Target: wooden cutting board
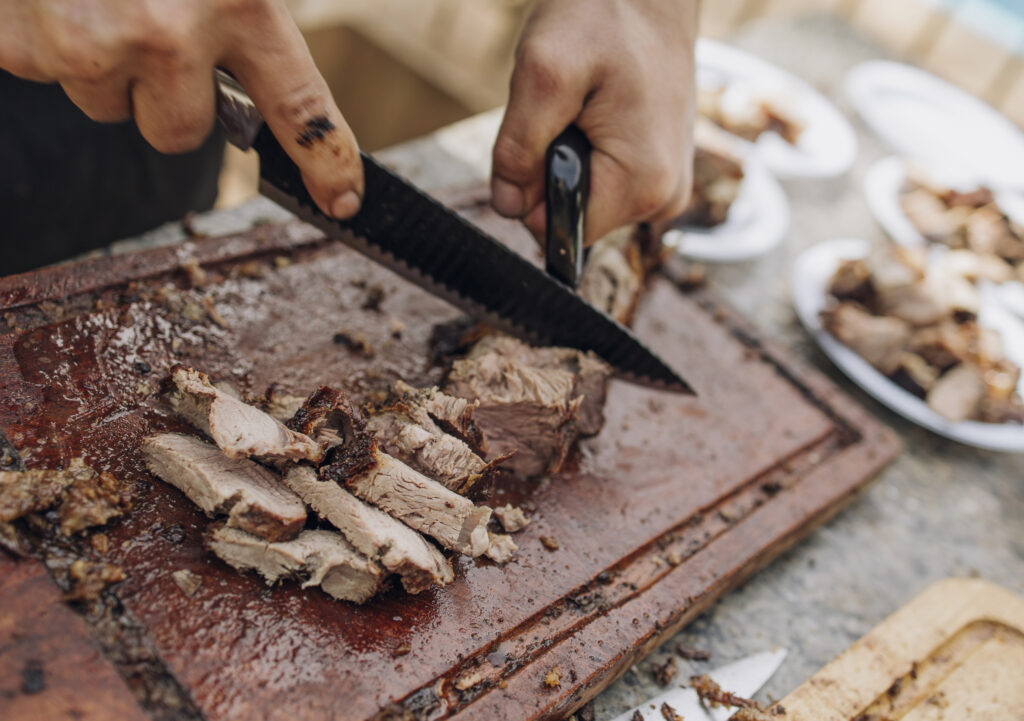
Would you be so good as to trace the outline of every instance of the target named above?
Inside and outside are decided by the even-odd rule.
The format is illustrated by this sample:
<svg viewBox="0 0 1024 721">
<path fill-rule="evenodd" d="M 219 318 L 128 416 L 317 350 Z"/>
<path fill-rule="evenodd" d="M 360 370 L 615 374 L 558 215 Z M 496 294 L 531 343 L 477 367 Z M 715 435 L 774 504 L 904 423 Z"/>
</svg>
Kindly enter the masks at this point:
<svg viewBox="0 0 1024 721">
<path fill-rule="evenodd" d="M 1001 721 L 1024 718 L 1024 600 L 998 585 L 974 579 L 949 579 L 935 583 L 844 652 L 781 702 L 785 712 L 772 718 L 793 721 L 875 721 L 904 719 L 908 721 Z"/>
<path fill-rule="evenodd" d="M 638 309 L 635 329 L 657 352 L 684 370 L 700 397 L 678 397 L 613 381 L 603 433 L 582 443 L 560 475 L 541 481 L 501 478 L 490 502 L 522 504 L 534 522 L 516 538 L 521 551 L 503 568 L 484 560 L 457 559 L 454 584 L 413 597 L 396 590 L 359 608 L 289 585 L 269 589 L 252 576 L 238 574 L 204 552 L 201 538 L 208 521 L 178 491 L 150 477 L 137 450 L 140 437 L 158 430 L 188 430 L 159 397 L 159 384 L 174 359 L 260 393 L 271 383 L 301 394 L 324 382 L 340 386 L 358 399 L 401 377 L 417 385 L 438 382 L 443 368 L 429 359 L 436 325 L 459 317 L 454 309 L 304 225 L 262 226 L 240 236 L 196 240 L 186 245 L 51 269 L 0 281 L 0 425 L 31 467 L 62 467 L 75 455 L 136 485 L 136 509 L 105 530 L 111 542 L 105 560 L 123 567 L 129 578 L 104 596 L 105 615 L 91 608 L 85 622 L 112 615 L 118 622 L 92 628 L 110 659 L 157 718 L 256 719 L 528 719 L 562 717 L 592 697 L 648 651 L 842 507 L 899 451 L 893 435 L 817 373 L 761 337 L 706 290 L 683 292 L 668 275 L 653 279 Z M 525 254 L 540 255 L 520 225 L 493 216 L 479 195 L 463 196 L 458 209 Z M 182 568 L 201 576 L 203 585 L 190 597 L 177 588 L 171 574 Z M 364 335 L 374 353 L 353 352 L 332 340 L 338 333 Z M 140 636 L 153 654 L 141 679 L 129 660 L 141 653 Z M 169 283 L 186 289 L 192 281 L 201 287 L 170 299 L 159 289 Z M 76 554 L 96 556 L 85 543 L 50 562 L 57 567 Z M 153 683 L 181 690 L 181 697 L 147 691 Z M 561 681 L 552 688 L 543 679 L 557 666 Z M 540 536 L 555 538 L 558 549 L 545 548 Z M 456 680 L 480 679 L 461 691 Z"/>
</svg>

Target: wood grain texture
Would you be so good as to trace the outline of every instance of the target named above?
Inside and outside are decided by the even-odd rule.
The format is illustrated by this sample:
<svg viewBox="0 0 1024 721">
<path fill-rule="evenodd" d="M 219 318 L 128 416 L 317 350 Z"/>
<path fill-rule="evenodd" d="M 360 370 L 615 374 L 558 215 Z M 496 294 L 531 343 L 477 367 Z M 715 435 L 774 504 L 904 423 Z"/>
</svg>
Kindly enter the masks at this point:
<svg viewBox="0 0 1024 721">
<path fill-rule="evenodd" d="M 76 455 L 135 484 L 139 496 L 132 514 L 111 525 L 109 561 L 122 566 L 130 578 L 114 590 L 121 604 L 146 630 L 159 657 L 209 720 L 229 719 L 508 718 L 559 718 L 585 702 L 659 642 L 839 509 L 899 452 L 895 438 L 821 376 L 764 341 L 709 292 L 681 293 L 668 277 L 654 278 L 638 309 L 635 329 L 656 352 L 684 369 L 700 397 L 680 397 L 613 381 L 603 433 L 582 443 L 559 475 L 537 482 L 502 476 L 489 502 L 524 505 L 534 520 L 516 539 L 521 551 L 503 568 L 484 560 L 456 559 L 456 582 L 414 597 L 396 590 L 360 608 L 290 586 L 268 589 L 255 577 L 237 574 L 202 550 L 206 520 L 180 493 L 150 477 L 137 450 L 140 437 L 156 431 L 189 431 L 158 395 L 161 380 L 176 360 L 259 394 L 271 383 L 300 394 L 327 382 L 363 399 L 399 377 L 418 385 L 439 382 L 444 368 L 431 362 L 430 337 L 437 324 L 459 318 L 457 311 L 337 243 L 325 242 L 295 226 L 259 229 L 259 243 L 247 235 L 196 241 L 192 250 L 204 257 L 205 285 L 192 291 L 172 248 L 65 270 L 65 275 L 26 276 L 0 283 L 0 295 L 15 300 L 5 318 L 12 332 L 0 334 L 0 424 L 31 467 L 60 466 Z M 532 238 L 474 202 L 464 212 L 519 251 L 539 257 Z M 365 335 L 374 353 L 352 353 L 331 340 L 340 331 Z M 185 568 L 204 579 L 194 596 L 182 594 L 170 575 Z M 560 686 L 545 687 L 543 676 L 556 665 L 563 672 Z M 385 299 L 375 308 L 365 303 L 369 290 L 379 286 Z M 481 681 L 457 691 L 453 681 L 478 673 Z M 169 282 L 179 288 L 172 303 L 158 290 Z M 560 548 L 549 551 L 538 539 L 555 536 Z"/>
<path fill-rule="evenodd" d="M 59 591 L 40 562 L 34 559 L 12 560 L 0 552 L 0 719 L 35 721 L 55 719 L 76 719 L 82 721 L 105 721 L 109 719 L 128 721 L 142 721 L 147 718 L 111 663 L 105 659 L 99 647 L 91 637 L 89 628 L 73 611 L 62 603 Z"/>
<path fill-rule="evenodd" d="M 1024 717 L 1024 599 L 992 583 L 973 579 L 948 579 L 934 584 L 866 635 L 782 701 L 783 714 L 772 717 L 794 721 L 837 721 L 855 718 L 866 721 L 887 718 L 919 721 L 945 719 L 1018 719 Z"/>
</svg>

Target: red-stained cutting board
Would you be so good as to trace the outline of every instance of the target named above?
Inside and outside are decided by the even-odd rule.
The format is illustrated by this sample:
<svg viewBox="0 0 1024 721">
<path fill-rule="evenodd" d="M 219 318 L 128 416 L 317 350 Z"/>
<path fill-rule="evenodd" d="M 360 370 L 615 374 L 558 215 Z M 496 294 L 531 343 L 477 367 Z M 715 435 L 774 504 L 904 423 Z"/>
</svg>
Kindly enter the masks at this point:
<svg viewBox="0 0 1024 721">
<path fill-rule="evenodd" d="M 456 583 L 413 597 L 396 590 L 359 608 L 289 585 L 269 590 L 255 577 L 239 575 L 203 551 L 200 537 L 208 522 L 182 495 L 148 475 L 136 447 L 145 433 L 186 427 L 168 412 L 156 391 L 172 360 L 183 362 L 260 393 L 272 382 L 295 393 L 329 382 L 361 397 L 401 376 L 412 383 L 438 382 L 443 368 L 430 363 L 429 340 L 435 324 L 458 317 L 455 310 L 345 248 L 295 224 L 259 227 L 242 236 L 197 240 L 185 246 L 72 265 L 0 281 L 0 425 L 31 467 L 58 467 L 77 455 L 139 485 L 136 509 L 110 527 L 107 561 L 121 565 L 129 576 L 105 601 L 143 631 L 161 662 L 205 719 L 556 718 L 581 705 L 669 634 L 837 511 L 899 451 L 893 436 L 822 377 L 759 337 L 707 292 L 682 293 L 667 277 L 654 278 L 639 307 L 634 328 L 657 352 L 682 368 L 700 396 L 682 398 L 614 381 L 609 391 L 604 432 L 582 443 L 563 473 L 539 482 L 502 478 L 491 502 L 523 504 L 534 522 L 516 538 L 520 553 L 504 568 L 483 560 L 456 559 Z M 152 295 L 167 281 L 188 287 L 182 264 L 193 260 L 205 269 L 207 284 L 186 299 L 183 315 Z M 496 219 L 480 204 L 467 203 L 462 210 L 518 248 L 531 248 L 518 225 Z M 375 353 L 363 356 L 331 341 L 336 333 L 365 333 Z M 204 581 L 190 598 L 171 579 L 178 569 L 191 569 Z M 146 709 L 164 719 L 190 712 L 149 697 Z M 465 691 L 456 691 L 454 681 L 475 673 L 481 679 Z M 366 302 L 375 285 L 385 290 L 378 310 Z M 545 686 L 544 676 L 558 666 L 560 685 Z M 548 551 L 539 536 L 552 536 L 560 548 Z M 111 653 L 124 675 L 123 654 Z"/>
</svg>

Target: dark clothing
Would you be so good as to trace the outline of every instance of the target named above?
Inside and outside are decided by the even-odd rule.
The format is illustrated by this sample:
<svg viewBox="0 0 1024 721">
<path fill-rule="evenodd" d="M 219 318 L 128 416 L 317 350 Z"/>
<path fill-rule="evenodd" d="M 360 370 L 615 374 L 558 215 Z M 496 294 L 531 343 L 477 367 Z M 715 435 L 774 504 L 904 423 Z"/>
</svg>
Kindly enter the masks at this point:
<svg viewBox="0 0 1024 721">
<path fill-rule="evenodd" d="M 215 200 L 224 142 L 219 126 L 196 152 L 173 156 L 160 154 L 146 143 L 133 123 L 95 124 L 71 103 L 58 85 L 46 85 L 25 81 L 0 71 L 0 277 L 48 264 L 183 217 L 188 211 L 208 209 Z"/>
</svg>

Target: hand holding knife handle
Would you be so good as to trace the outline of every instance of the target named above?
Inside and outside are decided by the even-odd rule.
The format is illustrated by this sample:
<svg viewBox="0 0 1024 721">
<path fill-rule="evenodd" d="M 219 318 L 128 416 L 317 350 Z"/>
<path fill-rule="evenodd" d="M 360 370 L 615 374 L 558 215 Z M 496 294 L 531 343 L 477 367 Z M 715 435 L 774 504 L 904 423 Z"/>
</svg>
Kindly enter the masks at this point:
<svg viewBox="0 0 1024 721">
<path fill-rule="evenodd" d="M 573 123 L 567 127 L 549 146 L 545 160 L 546 242 L 545 249 L 547 273 L 573 288 L 577 287 L 582 272 L 585 213 L 589 194 L 591 145 L 585 134 Z"/>
</svg>

